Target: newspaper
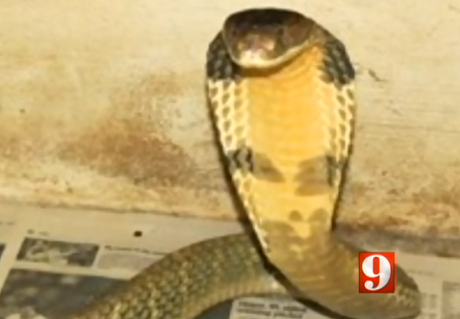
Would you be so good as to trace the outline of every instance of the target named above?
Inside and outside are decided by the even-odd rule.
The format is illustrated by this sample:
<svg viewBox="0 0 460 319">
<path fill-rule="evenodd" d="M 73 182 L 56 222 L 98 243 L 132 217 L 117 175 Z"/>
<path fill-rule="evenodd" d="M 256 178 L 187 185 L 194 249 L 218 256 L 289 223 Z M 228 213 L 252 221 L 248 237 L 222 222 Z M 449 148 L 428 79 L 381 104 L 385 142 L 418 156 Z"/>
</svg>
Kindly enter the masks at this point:
<svg viewBox="0 0 460 319">
<path fill-rule="evenodd" d="M 181 218 L 147 214 L 118 214 L 107 212 L 65 210 L 6 205 L 0 206 L 0 319 L 57 319 L 69 314 L 84 306 L 103 293 L 133 276 L 147 266 L 161 259 L 164 255 L 189 244 L 208 238 L 241 231 L 238 223 Z M 417 281 L 423 294 L 423 313 L 419 319 L 460 319 L 460 260 L 438 258 L 398 253 L 397 260 Z M 325 315 L 320 314 L 291 299 L 247 297 L 222 304 L 204 313 L 199 319 L 328 319 Z"/>
</svg>

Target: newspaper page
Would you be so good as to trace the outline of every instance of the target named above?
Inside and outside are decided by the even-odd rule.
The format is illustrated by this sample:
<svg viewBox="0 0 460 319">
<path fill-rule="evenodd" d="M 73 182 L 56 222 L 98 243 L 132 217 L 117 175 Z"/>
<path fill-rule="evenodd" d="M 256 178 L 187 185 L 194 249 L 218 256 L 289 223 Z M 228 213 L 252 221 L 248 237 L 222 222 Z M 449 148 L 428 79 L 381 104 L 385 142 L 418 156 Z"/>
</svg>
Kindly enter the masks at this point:
<svg viewBox="0 0 460 319">
<path fill-rule="evenodd" d="M 0 319 L 59 319 L 76 311 L 124 281 L 128 280 L 147 266 L 159 260 L 166 254 L 197 241 L 240 231 L 238 223 L 191 219 L 145 214 L 117 214 L 108 212 L 78 211 L 9 206 L 1 204 L 0 213 Z M 416 279 L 423 294 L 423 312 L 419 319 L 460 319 L 460 260 L 420 256 L 398 253 L 398 262 Z M 325 319 L 330 318 L 307 308 L 299 302 L 286 298 L 245 297 L 219 305 L 205 312 L 199 319 Z"/>
</svg>

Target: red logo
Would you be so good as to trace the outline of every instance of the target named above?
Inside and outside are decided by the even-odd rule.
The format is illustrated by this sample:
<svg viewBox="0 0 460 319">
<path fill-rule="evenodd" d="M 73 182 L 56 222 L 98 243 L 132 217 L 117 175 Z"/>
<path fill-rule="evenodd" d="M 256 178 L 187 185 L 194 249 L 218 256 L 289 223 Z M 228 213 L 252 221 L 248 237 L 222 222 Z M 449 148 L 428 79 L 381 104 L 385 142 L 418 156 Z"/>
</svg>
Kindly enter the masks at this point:
<svg viewBox="0 0 460 319">
<path fill-rule="evenodd" d="M 394 293 L 396 284 L 396 257 L 394 252 L 359 252 L 359 269 L 360 273 L 359 280 L 359 293 Z"/>
</svg>

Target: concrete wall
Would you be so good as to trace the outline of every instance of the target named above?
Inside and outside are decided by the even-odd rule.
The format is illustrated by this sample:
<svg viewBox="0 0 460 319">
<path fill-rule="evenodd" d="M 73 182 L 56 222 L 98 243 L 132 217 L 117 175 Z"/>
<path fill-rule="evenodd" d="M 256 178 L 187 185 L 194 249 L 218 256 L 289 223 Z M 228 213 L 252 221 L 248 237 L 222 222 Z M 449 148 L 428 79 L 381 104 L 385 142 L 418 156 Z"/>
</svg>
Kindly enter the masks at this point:
<svg viewBox="0 0 460 319">
<path fill-rule="evenodd" d="M 233 218 L 235 214 L 222 173 L 209 124 L 203 89 L 204 62 L 207 45 L 219 28 L 224 18 L 233 11 L 252 6 L 280 5 L 296 9 L 314 18 L 344 41 L 357 68 L 359 108 L 356 149 L 340 221 L 345 227 L 369 229 L 375 226 L 386 230 L 452 237 L 458 236 L 460 227 L 460 58 L 460 0 L 421 1 L 379 1 L 351 0 L 343 1 L 301 0 L 257 1 L 253 0 L 215 1 L 118 0 L 18 1 L 0 0 L 0 193 L 4 200 L 17 200 L 47 205 L 88 206 L 122 211 L 127 209 L 168 211 L 223 218 Z"/>
</svg>

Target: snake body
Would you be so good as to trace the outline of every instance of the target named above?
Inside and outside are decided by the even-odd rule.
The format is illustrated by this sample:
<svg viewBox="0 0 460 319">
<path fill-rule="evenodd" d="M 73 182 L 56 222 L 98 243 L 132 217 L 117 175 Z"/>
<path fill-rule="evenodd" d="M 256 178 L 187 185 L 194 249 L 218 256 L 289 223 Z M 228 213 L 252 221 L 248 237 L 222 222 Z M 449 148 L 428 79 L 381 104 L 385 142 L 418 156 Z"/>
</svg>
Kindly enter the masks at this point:
<svg viewBox="0 0 460 319">
<path fill-rule="evenodd" d="M 100 298 L 96 299 L 86 307 L 66 318 L 69 319 L 192 319 L 207 309 L 221 302 L 246 295 L 290 295 L 287 291 L 267 269 L 262 256 L 255 246 L 252 238 L 245 234 L 234 234 L 220 237 L 196 243 L 169 254 L 140 273 L 127 282 L 123 283 Z"/>
<path fill-rule="evenodd" d="M 331 232 L 331 226 L 351 148 L 354 129 L 355 110 L 354 85 L 355 73 L 344 45 L 329 32 L 314 21 L 294 11 L 275 9 L 249 9 L 229 16 L 222 31 L 213 41 L 208 52 L 208 93 L 222 149 L 227 158 L 231 176 L 239 196 L 254 226 L 256 234 L 267 257 L 296 288 L 306 296 L 340 314 L 355 318 L 384 318 L 405 317 L 417 314 L 420 306 L 420 298 L 416 284 L 399 269 L 396 294 L 359 294 L 358 249 L 336 238 Z"/>
<path fill-rule="evenodd" d="M 239 196 L 250 218 L 261 248 L 255 246 L 249 234 L 238 234 L 220 237 L 194 244 L 170 254 L 70 318 L 77 319 L 191 319 L 208 308 L 222 301 L 246 295 L 281 294 L 311 299 L 340 314 L 356 318 L 373 318 L 377 319 L 415 317 L 420 311 L 420 297 L 417 286 L 405 272 L 398 268 L 396 294 L 358 294 L 358 249 L 334 237 L 331 224 L 352 142 L 355 107 L 353 87 L 354 72 L 343 44 L 315 22 L 293 11 L 277 9 L 250 9 L 229 15 L 223 28 L 210 44 L 207 57 L 207 91 L 221 147 L 228 161 L 228 167 Z M 273 273 L 285 275 L 281 279 Z"/>
</svg>

